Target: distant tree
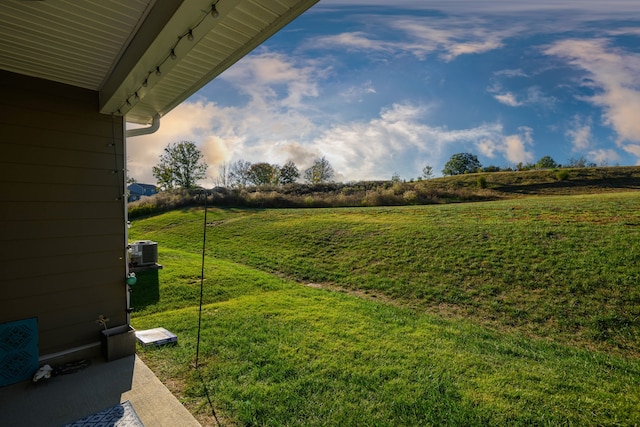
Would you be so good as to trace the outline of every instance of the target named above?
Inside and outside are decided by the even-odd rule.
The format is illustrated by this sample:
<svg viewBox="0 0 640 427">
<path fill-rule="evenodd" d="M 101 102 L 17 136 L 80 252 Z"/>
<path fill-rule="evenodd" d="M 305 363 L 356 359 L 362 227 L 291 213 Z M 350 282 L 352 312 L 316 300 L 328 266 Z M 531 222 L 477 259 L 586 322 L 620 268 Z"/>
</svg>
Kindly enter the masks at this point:
<svg viewBox="0 0 640 427">
<path fill-rule="evenodd" d="M 126 182 L 127 186 L 129 185 L 137 182 L 136 179 L 130 176 L 129 177 L 129 172 L 127 168 L 126 175 L 127 177 Z M 127 199 L 129 198 L 130 194 L 130 192 L 128 188 L 126 190 Z"/>
<path fill-rule="evenodd" d="M 468 153 L 459 153 L 451 156 L 449 160 L 442 171 L 443 175 L 457 175 L 477 172 L 482 166 L 477 157 L 478 156 Z"/>
<path fill-rule="evenodd" d="M 126 180 L 126 184 L 130 184 L 135 183 L 138 181 L 130 175 L 130 172 L 128 166 L 125 171 Z M 128 165 L 130 161 L 129 157 L 127 157 L 127 162 L 126 160 L 127 165 Z"/>
<path fill-rule="evenodd" d="M 289 160 L 280 168 L 279 183 L 282 185 L 295 183 L 300 176 L 300 173 L 297 167 L 293 162 Z"/>
<path fill-rule="evenodd" d="M 173 178 L 173 174 L 170 168 L 163 165 L 160 165 L 152 167 L 152 173 L 156 179 L 158 188 L 162 190 L 170 190 L 174 188 L 175 184 Z"/>
<path fill-rule="evenodd" d="M 238 160 L 229 166 L 228 179 L 229 177 L 229 186 L 234 187 L 244 187 L 250 184 L 249 173 L 249 168 L 251 167 L 251 163 L 247 161 L 243 160 Z"/>
<path fill-rule="evenodd" d="M 335 176 L 335 172 L 333 168 L 325 157 L 321 157 L 314 160 L 313 164 L 310 168 L 306 169 L 304 174 L 304 178 L 307 183 L 315 184 L 320 183 L 329 182 L 333 181 Z"/>
<path fill-rule="evenodd" d="M 395 183 L 401 181 L 400 175 L 396 172 L 394 172 L 392 176 L 391 181 Z"/>
<path fill-rule="evenodd" d="M 576 168 L 582 168 L 595 167 L 596 163 L 590 162 L 583 156 L 580 157 L 576 158 L 570 158 L 567 167 Z"/>
<path fill-rule="evenodd" d="M 183 188 L 194 188 L 198 180 L 205 178 L 207 167 L 203 155 L 193 141 L 182 141 L 181 142 L 171 143 L 165 148 L 158 164 L 151 169 L 158 182 L 158 186 L 164 189 Z"/>
<path fill-rule="evenodd" d="M 214 179 L 214 184 L 218 187 L 228 187 L 230 184 L 230 179 L 229 175 L 230 169 L 230 165 L 226 162 L 222 162 L 218 167 L 218 175 Z"/>
<path fill-rule="evenodd" d="M 501 171 L 500 167 L 491 165 L 489 166 L 487 166 L 482 169 L 484 173 L 485 172 L 499 172 Z"/>
<path fill-rule="evenodd" d="M 258 186 L 263 185 L 270 185 L 278 184 L 279 181 L 280 169 L 278 165 L 272 165 L 268 163 L 264 162 L 259 162 L 251 165 L 248 170 L 248 178 L 250 182 L 254 185 Z"/>
<path fill-rule="evenodd" d="M 553 169 L 558 167 L 559 166 L 551 157 L 547 155 L 539 159 L 535 166 L 536 169 Z"/>
<path fill-rule="evenodd" d="M 422 174 L 421 178 L 427 179 L 431 179 L 434 175 L 432 166 L 428 165 L 426 165 L 422 170 Z"/>
<path fill-rule="evenodd" d="M 533 164 L 529 162 L 525 163 L 521 162 L 516 165 L 516 170 L 519 171 L 526 171 L 531 170 L 536 168 L 536 165 Z"/>
</svg>

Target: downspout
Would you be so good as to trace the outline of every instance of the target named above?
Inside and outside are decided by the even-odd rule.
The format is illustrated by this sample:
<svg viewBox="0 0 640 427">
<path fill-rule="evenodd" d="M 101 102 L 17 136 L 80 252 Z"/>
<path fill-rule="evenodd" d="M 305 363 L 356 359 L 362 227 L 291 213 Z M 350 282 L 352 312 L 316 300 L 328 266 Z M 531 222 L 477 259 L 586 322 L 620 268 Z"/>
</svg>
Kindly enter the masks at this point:
<svg viewBox="0 0 640 427">
<path fill-rule="evenodd" d="M 157 131 L 160 126 L 160 115 L 154 115 L 150 126 L 144 128 L 128 129 L 126 131 L 126 136 L 124 146 L 125 160 L 126 158 L 126 139 L 133 137 L 151 134 Z M 128 215 L 128 201 L 126 196 L 124 202 L 125 228 L 125 240 L 127 244 L 126 250 L 128 251 L 128 244 L 129 240 L 128 233 L 129 224 Z M 129 284 L 127 284 L 126 301 L 126 319 L 127 325 L 130 325 L 131 312 L 132 310 L 130 304 L 130 296 L 131 288 Z M 126 276 L 128 279 L 130 271 L 129 270 L 128 253 L 127 254 L 125 265 L 126 265 Z M 125 170 L 125 177 L 124 181 L 126 184 L 126 167 Z"/>
<path fill-rule="evenodd" d="M 160 123 L 160 116 L 157 114 L 153 116 L 151 125 L 145 128 L 141 128 L 131 129 L 126 130 L 126 138 L 150 134 L 154 133 L 159 129 Z"/>
</svg>

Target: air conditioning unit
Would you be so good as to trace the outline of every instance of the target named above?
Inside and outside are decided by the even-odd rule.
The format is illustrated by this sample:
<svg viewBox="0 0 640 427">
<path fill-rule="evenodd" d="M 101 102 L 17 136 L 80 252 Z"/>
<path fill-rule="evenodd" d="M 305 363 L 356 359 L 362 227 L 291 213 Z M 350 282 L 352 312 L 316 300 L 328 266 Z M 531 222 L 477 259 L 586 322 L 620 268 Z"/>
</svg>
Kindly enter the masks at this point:
<svg viewBox="0 0 640 427">
<path fill-rule="evenodd" d="M 131 264 L 135 266 L 142 266 L 153 265 L 157 263 L 158 259 L 158 243 L 150 240 L 142 240 L 140 241 L 136 241 L 131 244 Z"/>
</svg>

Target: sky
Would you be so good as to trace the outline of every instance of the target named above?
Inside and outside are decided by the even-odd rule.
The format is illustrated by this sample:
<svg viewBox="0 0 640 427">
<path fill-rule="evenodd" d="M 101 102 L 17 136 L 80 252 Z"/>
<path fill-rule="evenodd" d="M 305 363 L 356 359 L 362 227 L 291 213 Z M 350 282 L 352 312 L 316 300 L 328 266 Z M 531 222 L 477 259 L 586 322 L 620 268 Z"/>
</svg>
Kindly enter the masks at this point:
<svg viewBox="0 0 640 427">
<path fill-rule="evenodd" d="M 514 167 L 520 163 L 534 163 L 546 155 L 562 165 L 580 157 L 599 165 L 640 165 L 640 3 L 636 0 L 472 0 L 408 1 L 322 0 L 161 119 L 160 129 L 154 134 L 128 139 L 127 155 L 129 176 L 142 183 L 156 183 L 151 170 L 168 144 L 181 141 L 195 141 L 209 166 L 206 179 L 199 184 L 213 188 L 221 165 L 241 160 L 282 165 L 291 159 L 302 172 L 323 155 L 336 170 L 336 181 L 389 180 L 395 175 L 405 180 L 418 178 L 426 165 L 438 176 L 451 156 L 461 152 L 475 154 L 483 166 Z"/>
</svg>

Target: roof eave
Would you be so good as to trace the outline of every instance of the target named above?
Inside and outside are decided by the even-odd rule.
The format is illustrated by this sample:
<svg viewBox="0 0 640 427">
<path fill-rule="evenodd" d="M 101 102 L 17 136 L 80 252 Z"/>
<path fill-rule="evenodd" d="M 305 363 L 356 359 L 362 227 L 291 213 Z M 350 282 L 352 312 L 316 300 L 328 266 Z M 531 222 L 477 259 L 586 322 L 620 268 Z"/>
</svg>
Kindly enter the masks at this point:
<svg viewBox="0 0 640 427">
<path fill-rule="evenodd" d="M 180 4 L 171 11 L 171 7 L 159 2 L 149 14 L 148 21 L 139 30 L 100 92 L 100 113 L 126 115 L 127 122 L 150 125 L 155 115 L 160 117 L 166 114 L 309 8 L 319 0 L 286 0 L 277 4 L 283 10 L 263 27 L 249 35 L 243 33 L 247 38 L 225 57 L 207 70 L 190 70 L 187 77 L 180 73 L 179 88 L 175 88 L 176 76 L 171 74 L 171 70 L 180 65 L 199 44 L 225 28 L 227 16 L 231 19 L 235 8 L 257 8 L 262 6 L 252 0 L 222 1 L 215 3 L 218 17 L 214 18 L 211 13 L 213 5 L 210 0 L 192 0 Z M 156 68 L 160 66 L 160 74 L 156 74 Z M 172 49 L 176 59 L 171 58 Z M 193 36 L 187 37 L 190 29 Z"/>
</svg>

